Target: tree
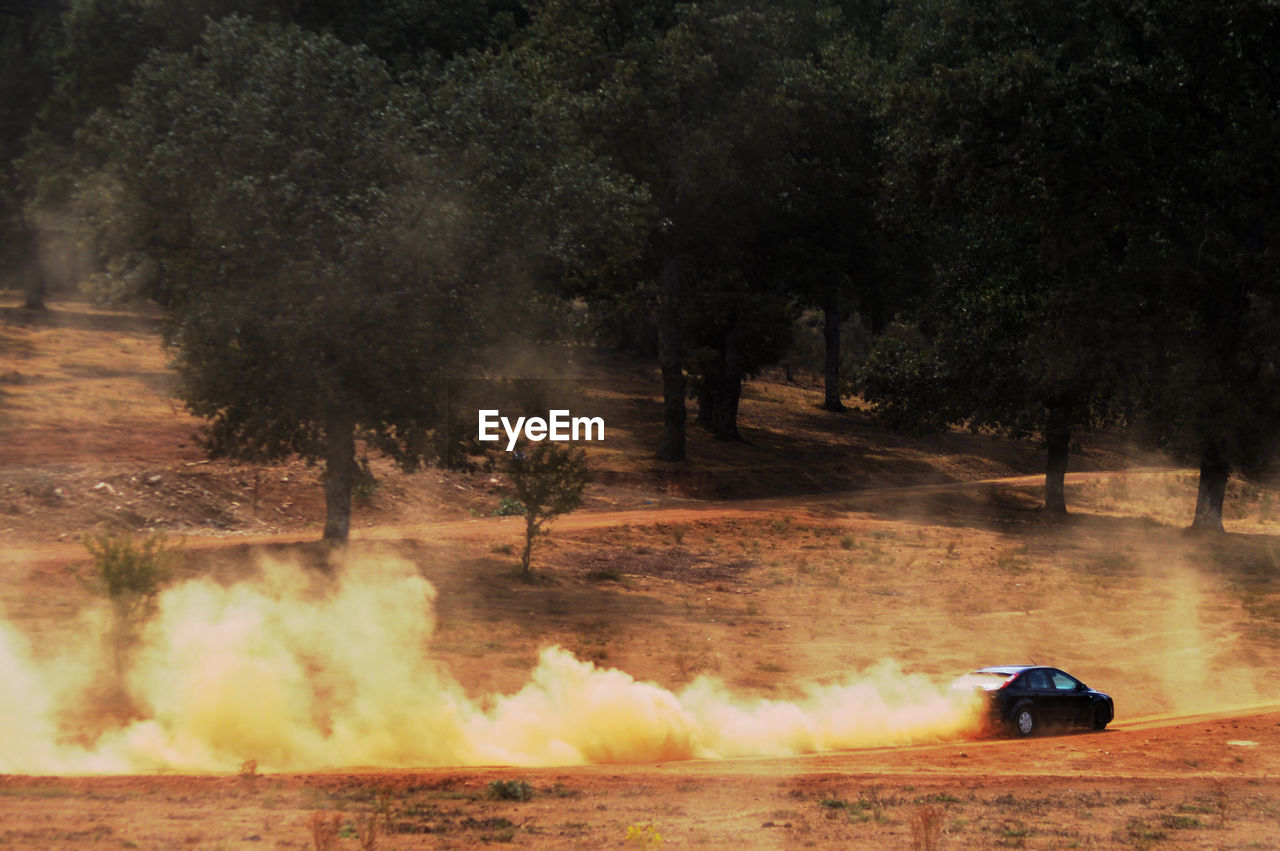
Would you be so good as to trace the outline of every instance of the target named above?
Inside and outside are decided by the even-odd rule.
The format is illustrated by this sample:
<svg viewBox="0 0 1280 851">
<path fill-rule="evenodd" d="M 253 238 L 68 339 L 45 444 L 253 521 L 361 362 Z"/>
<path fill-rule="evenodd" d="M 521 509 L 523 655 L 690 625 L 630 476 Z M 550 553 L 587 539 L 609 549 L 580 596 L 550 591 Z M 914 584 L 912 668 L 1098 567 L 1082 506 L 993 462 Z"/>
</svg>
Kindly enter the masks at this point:
<svg viewBox="0 0 1280 851">
<path fill-rule="evenodd" d="M 560 0 L 549 0 L 537 7 L 516 58 L 523 70 L 549 92 L 547 110 L 572 117 L 577 134 L 601 159 L 645 188 L 653 207 L 638 228 L 644 234 L 646 283 L 653 288 L 664 401 L 663 434 L 657 457 L 671 462 L 685 459 L 686 389 L 680 321 L 681 289 L 681 249 L 686 238 L 689 171 L 695 164 L 691 152 L 691 95 L 696 89 L 697 66 L 688 61 L 688 46 L 675 36 L 676 5 L 668 0 L 635 3 L 613 0 L 588 6 Z"/>
<path fill-rule="evenodd" d="M 946 421 L 1041 432 L 1047 444 L 1046 507 L 1063 510 L 1062 480 L 1072 429 L 1093 422 L 1140 423 L 1148 439 L 1198 462 L 1202 471 L 1194 525 L 1221 530 L 1221 506 L 1230 470 L 1257 469 L 1274 457 L 1277 427 L 1276 221 L 1277 69 L 1268 45 L 1278 32 L 1280 12 L 1272 3 L 1243 0 L 1211 9 L 1180 0 L 1119 4 L 1101 1 L 1070 8 L 1050 3 L 975 4 L 956 0 L 922 0 L 903 4 L 895 20 L 899 43 L 890 182 L 901 217 L 929 243 L 933 289 L 918 316 L 923 342 L 913 359 L 940 392 Z M 888 406 L 909 381 L 882 381 Z"/>
<path fill-rule="evenodd" d="M 542 345 L 557 335 L 548 316 L 566 298 L 578 298 L 598 288 L 620 287 L 619 280 L 634 281 L 635 262 L 645 246 L 635 221 L 647 211 L 648 196 L 642 187 L 611 168 L 575 135 L 571 120 L 546 101 L 535 80 L 509 54 L 471 54 L 451 60 L 439 73 L 424 73 L 419 81 L 427 98 L 426 110 L 417 123 L 429 142 L 426 152 L 433 172 L 446 176 L 437 191 L 449 200 L 427 220 L 438 239 L 450 245 L 455 277 L 470 287 L 485 289 L 479 299 L 494 305 L 520 303 L 520 311 L 488 310 L 488 337 L 502 345 L 519 336 Z"/>
<path fill-rule="evenodd" d="M 474 307 L 466 288 L 448 276 L 441 248 L 420 242 L 415 228 L 432 175 L 422 171 L 409 116 L 418 112 L 413 91 L 395 85 L 382 62 L 329 36 L 232 17 L 212 23 L 192 52 L 154 55 L 138 69 L 117 110 L 100 113 L 82 139 L 105 164 L 80 194 L 82 209 L 97 234 L 110 279 L 156 300 L 169 311 L 166 340 L 176 353 L 181 395 L 193 412 L 209 420 L 204 442 L 211 454 L 266 461 L 290 455 L 324 462 L 325 540 L 340 543 L 348 538 L 357 435 L 410 469 L 431 453 L 431 429 L 444 403 L 439 387 L 470 347 Z"/>
<path fill-rule="evenodd" d="M 807 17 L 797 16 L 803 50 L 788 63 L 787 92 L 796 105 L 793 122 L 801 131 L 784 151 L 790 183 L 780 205 L 771 215 L 776 235 L 770 250 L 777 274 L 800 303 L 820 309 L 822 321 L 824 398 L 822 408 L 841 412 L 850 374 L 841 375 L 841 326 L 855 310 L 867 317 L 876 333 L 884 327 L 883 238 L 876 210 L 882 166 L 882 63 L 871 50 L 883 26 L 883 12 L 868 4 L 844 10 L 825 8 Z"/>
<path fill-rule="evenodd" d="M 16 163 L 26 151 L 27 140 L 43 104 L 54 86 L 54 61 L 64 3 L 44 0 L 16 0 L 0 4 L 0 101 L 6 105 L 0 116 L 0 162 L 4 163 L 0 177 L 0 270 L 11 270 L 22 283 L 26 308 L 43 309 L 47 286 L 41 262 L 38 234 L 27 209 L 29 189 L 23 185 Z"/>
<path fill-rule="evenodd" d="M 206 24 L 234 14 L 266 22 L 292 22 L 309 31 L 330 33 L 353 45 L 364 44 L 379 57 L 401 70 L 495 44 L 512 34 L 524 18 L 518 0 L 401 0 L 395 2 L 299 3 L 292 0 L 44 0 L 13 0 L 0 5 L 0 99 L 6 106 L 2 137 L 4 161 L 10 164 L 0 183 L 0 224 L 4 226 L 0 262 L 18 270 L 26 279 L 28 304 L 41 306 L 45 288 L 78 285 L 82 268 L 46 268 L 43 256 L 69 257 L 78 239 L 66 216 L 78 177 L 95 163 L 83 163 L 84 149 L 74 146 L 73 136 L 97 109 L 115 109 L 136 68 L 155 50 L 186 52 L 198 42 Z"/>
<path fill-rule="evenodd" d="M 516 50 L 521 69 L 547 92 L 544 108 L 572 123 L 578 136 L 599 160 L 643 190 L 648 202 L 635 223 L 645 248 L 637 275 L 657 332 L 657 354 L 663 382 L 664 428 L 658 456 L 671 462 L 685 459 L 687 371 L 694 373 L 700 420 L 720 437 L 734 438 L 742 377 L 780 354 L 786 343 L 793 309 L 770 252 L 778 246 L 775 217 L 792 181 L 788 152 L 802 134 L 797 100 L 788 87 L 798 59 L 796 14 L 773 4 L 736 0 L 683 4 L 664 1 L 586 4 L 550 0 L 538 7 Z M 635 294 L 637 282 L 612 279 L 594 293 L 600 299 Z"/>
<path fill-rule="evenodd" d="M 585 453 L 548 441 L 544 441 L 518 449 L 511 454 L 507 469 L 510 480 L 509 495 L 519 501 L 525 522 L 525 543 L 521 557 L 522 570 L 527 576 L 531 571 L 531 553 L 537 537 L 548 533 L 548 524 L 556 517 L 580 506 L 585 487 L 593 478 L 586 461 Z"/>
<path fill-rule="evenodd" d="M 77 180 L 97 163 L 83 161 L 87 151 L 74 145 L 74 136 L 97 109 L 114 109 L 135 70 L 153 50 L 188 51 L 200 36 L 207 19 L 219 19 L 234 12 L 258 16 L 273 15 L 273 0 L 60 0 L 56 2 L 21 2 L 16 5 L 35 10 L 33 31 L 39 35 L 40 58 L 49 75 L 47 83 L 24 87 L 24 98 L 38 92 L 35 112 L 21 134 L 10 138 L 21 150 L 12 164 L 28 256 L 35 274 L 30 280 L 34 289 L 78 286 L 84 271 L 75 255 L 79 240 L 70 211 Z M 58 257 L 57 265 L 45 261 Z"/>
<path fill-rule="evenodd" d="M 1274 154 L 1280 143 L 1280 62 L 1270 47 L 1280 35 L 1280 9 L 1274 3 L 1241 0 L 1205 7 L 1183 0 L 1150 0 L 1131 9 L 1125 18 L 1126 47 L 1134 59 L 1133 78 L 1145 105 L 1141 135 L 1142 166 L 1160 177 L 1145 187 L 1141 249 L 1144 273 L 1161 283 L 1161 334 L 1154 338 L 1152 365 L 1142 420 L 1145 437 L 1200 466 L 1193 527 L 1220 531 L 1227 482 L 1232 471 L 1255 475 L 1274 463 L 1280 431 L 1280 253 L 1280 166 Z"/>
<path fill-rule="evenodd" d="M 343 2 L 319 2 L 299 3 L 288 0 L 271 0 L 288 19 L 310 31 L 330 32 L 349 44 L 362 44 L 391 67 L 401 70 L 414 70 L 436 57 L 446 60 L 472 52 L 495 48 L 507 42 L 528 19 L 520 0 L 347 0 Z"/>
<path fill-rule="evenodd" d="M 916 314 L 924 345 L 906 364 L 921 365 L 943 407 L 939 420 L 997 429 L 1016 435 L 1039 432 L 1047 447 L 1045 508 L 1066 511 L 1063 483 L 1073 429 L 1117 418 L 1142 375 L 1144 327 L 1159 289 L 1136 273 L 1127 240 L 1141 228 L 1134 205 L 1147 181 L 1131 147 L 1142 100 L 1125 76 L 1131 71 L 1121 48 L 1123 26 L 1106 2 L 1091 5 L 1088 14 L 1054 4 L 1001 3 L 995 6 L 949 0 L 924 0 L 902 6 L 893 26 L 901 48 L 893 68 L 891 148 L 893 161 L 887 178 L 893 215 L 928 244 L 932 287 Z M 866 386 L 875 404 L 901 407 L 897 391 L 911 392 L 911 383 L 870 376 Z"/>
</svg>

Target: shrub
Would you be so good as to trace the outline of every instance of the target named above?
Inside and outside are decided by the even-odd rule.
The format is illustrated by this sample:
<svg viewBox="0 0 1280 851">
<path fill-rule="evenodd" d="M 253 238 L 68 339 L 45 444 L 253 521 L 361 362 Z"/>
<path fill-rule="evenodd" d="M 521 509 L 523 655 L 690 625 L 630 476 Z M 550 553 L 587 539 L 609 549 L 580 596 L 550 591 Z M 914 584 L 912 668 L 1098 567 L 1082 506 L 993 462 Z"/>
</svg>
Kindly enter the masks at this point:
<svg viewBox="0 0 1280 851">
<path fill-rule="evenodd" d="M 919 807 L 912 818 L 911 827 L 911 847 L 917 851 L 934 851 L 940 847 L 942 827 L 942 813 L 940 809 L 928 804 Z"/>
<path fill-rule="evenodd" d="M 626 840 L 630 843 L 637 846 L 646 847 L 664 844 L 665 840 L 655 826 L 650 822 L 628 825 L 626 833 Z"/>
<path fill-rule="evenodd" d="M 123 675 L 125 657 L 139 627 L 154 607 L 156 598 L 171 576 L 175 550 L 163 532 L 155 532 L 140 541 L 127 532 L 115 533 L 101 531 L 86 535 L 83 542 L 92 559 L 91 574 L 85 581 L 92 590 L 107 597 L 111 603 L 114 617 L 113 639 L 117 677 Z"/>
<path fill-rule="evenodd" d="M 367 507 L 371 504 L 374 496 L 382 487 L 381 483 L 373 472 L 367 456 L 361 456 L 357 461 L 353 477 L 352 492 L 353 499 L 360 505 Z"/>
<path fill-rule="evenodd" d="M 119 615 L 127 619 L 150 606 L 163 586 L 170 579 L 173 550 L 163 532 L 156 531 L 139 542 L 129 533 L 96 532 L 85 536 L 84 544 L 93 560 L 92 566 L 93 574 L 89 580 L 90 587 L 108 597 Z"/>
<path fill-rule="evenodd" d="M 336 813 L 330 814 L 315 812 L 309 817 L 308 824 L 316 851 L 328 851 L 337 847 L 342 827 L 342 816 Z"/>
<path fill-rule="evenodd" d="M 525 505 L 519 500 L 505 495 L 500 501 L 497 507 L 493 512 L 494 516 L 516 516 L 525 514 Z"/>
<path fill-rule="evenodd" d="M 491 782 L 488 786 L 490 796 L 498 800 L 527 801 L 533 797 L 533 788 L 528 782 L 521 780 L 499 780 Z"/>
</svg>

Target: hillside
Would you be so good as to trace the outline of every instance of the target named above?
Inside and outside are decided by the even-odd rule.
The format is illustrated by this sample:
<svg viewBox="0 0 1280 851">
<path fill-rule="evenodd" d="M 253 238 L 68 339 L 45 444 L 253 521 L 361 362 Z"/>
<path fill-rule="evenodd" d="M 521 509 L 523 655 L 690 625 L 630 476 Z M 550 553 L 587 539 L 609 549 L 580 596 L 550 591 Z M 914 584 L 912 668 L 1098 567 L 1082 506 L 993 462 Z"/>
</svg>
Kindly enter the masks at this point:
<svg viewBox="0 0 1280 851">
<path fill-rule="evenodd" d="M 1068 477 L 1069 518 L 1060 521 L 1038 510 L 1040 452 L 1034 444 L 958 432 L 926 438 L 885 434 L 860 413 L 824 414 L 815 388 L 765 376 L 749 383 L 743 405 L 744 444 L 716 443 L 693 431 L 688 465 L 660 465 L 646 451 L 658 426 L 657 381 L 646 364 L 613 353 L 576 352 L 574 366 L 609 425 L 605 445 L 587 447 L 599 476 L 585 508 L 558 521 L 536 551 L 533 581 L 516 575 L 517 519 L 495 517 L 501 472 L 402 474 L 375 460 L 376 486 L 356 511 L 350 556 L 330 574 L 314 571 L 322 508 L 316 470 L 297 464 L 261 468 L 204 460 L 193 437 L 198 424 L 176 405 L 154 317 L 63 302 L 40 316 L 6 306 L 0 313 L 0 661 L 17 690 L 0 700 L 4 839 L 38 848 L 76 835 L 77 846 L 262 841 L 302 845 L 315 812 L 336 810 L 350 837 L 386 788 L 396 815 L 379 848 L 506 841 L 534 846 L 635 845 L 646 823 L 668 840 L 712 845 L 907 844 L 935 812 L 955 847 L 1157 841 L 1231 848 L 1274 835 L 1280 792 L 1274 781 L 1280 639 L 1280 519 L 1274 490 L 1232 482 L 1225 537 L 1187 534 L 1196 478 L 1099 434 L 1082 441 Z M 977 665 L 1026 661 L 1057 664 L 1117 698 L 1118 721 L 1108 733 L 1018 742 L 973 742 L 928 702 L 954 676 Z M 71 569 L 88 561 L 79 537 L 98 523 L 136 531 L 162 529 L 183 542 L 181 570 L 132 664 L 127 699 L 103 686 L 100 608 Z M 529 779 L 530 803 L 494 801 L 489 783 Z"/>
</svg>

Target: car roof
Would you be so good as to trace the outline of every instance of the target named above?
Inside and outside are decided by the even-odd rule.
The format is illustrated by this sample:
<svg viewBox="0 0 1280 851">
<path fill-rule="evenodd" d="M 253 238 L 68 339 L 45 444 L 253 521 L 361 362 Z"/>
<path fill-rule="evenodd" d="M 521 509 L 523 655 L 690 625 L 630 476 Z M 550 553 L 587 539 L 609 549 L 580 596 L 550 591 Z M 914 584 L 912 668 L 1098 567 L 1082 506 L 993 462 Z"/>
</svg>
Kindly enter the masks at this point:
<svg viewBox="0 0 1280 851">
<path fill-rule="evenodd" d="M 1015 665 L 1011 666 L 992 666 L 979 669 L 974 673 L 984 673 L 1003 674 L 1011 676 L 1033 668 L 1043 666 L 1025 665 Z"/>
</svg>

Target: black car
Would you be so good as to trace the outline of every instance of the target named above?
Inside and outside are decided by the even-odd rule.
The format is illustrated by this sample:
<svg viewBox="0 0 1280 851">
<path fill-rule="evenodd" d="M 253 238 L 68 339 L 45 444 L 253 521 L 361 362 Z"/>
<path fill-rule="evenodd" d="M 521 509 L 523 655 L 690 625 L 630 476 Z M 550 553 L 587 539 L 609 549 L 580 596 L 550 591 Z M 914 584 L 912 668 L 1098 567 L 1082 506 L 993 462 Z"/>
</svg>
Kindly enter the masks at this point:
<svg viewBox="0 0 1280 851">
<path fill-rule="evenodd" d="M 995 730 L 1004 730 L 1026 737 L 1051 727 L 1075 726 L 1102 730 L 1114 719 L 1114 701 L 1109 695 L 1089 688 L 1083 682 L 1056 668 L 1040 666 L 996 666 L 977 670 L 957 680 L 954 686 L 960 689 L 975 689 L 988 701 L 988 725 Z"/>
</svg>

